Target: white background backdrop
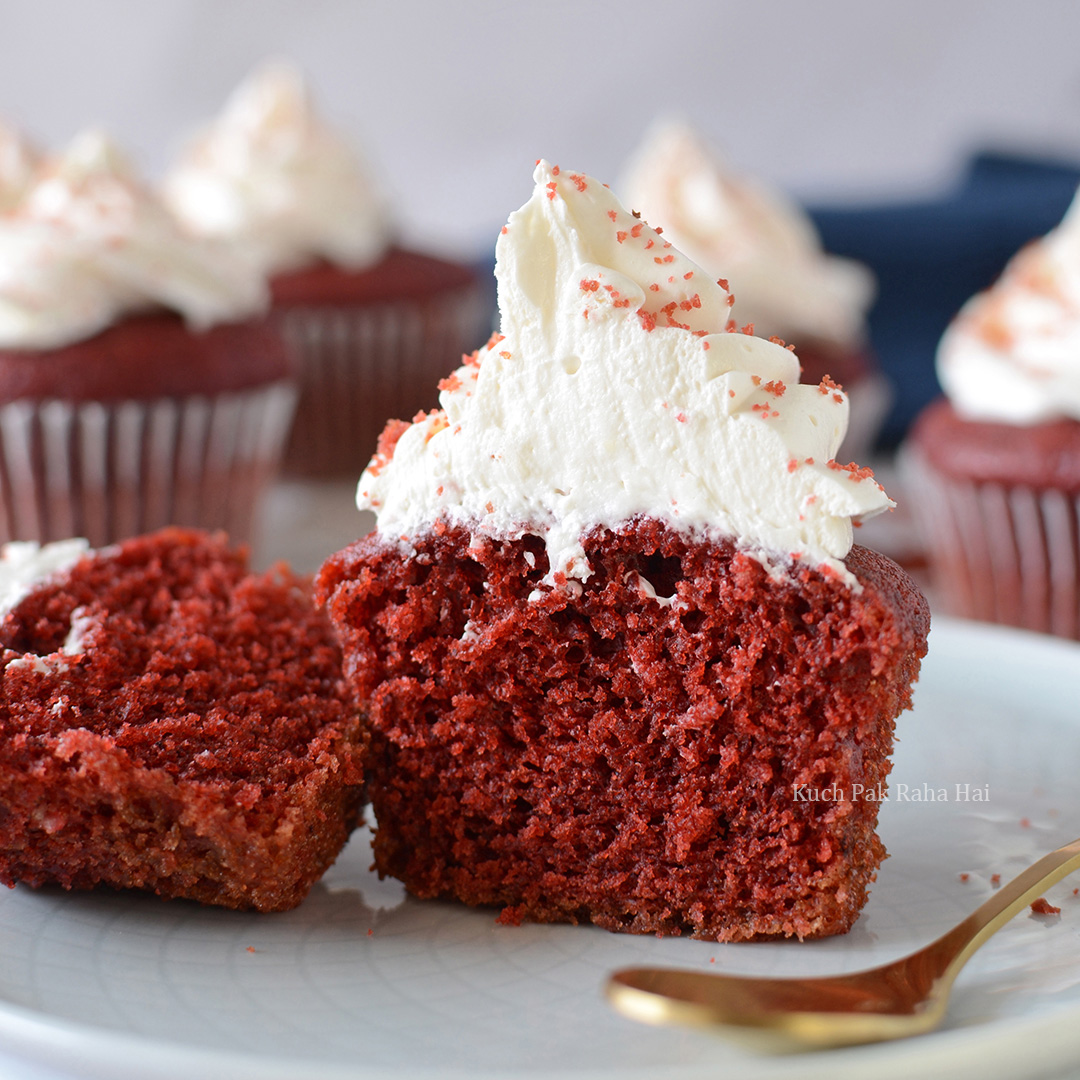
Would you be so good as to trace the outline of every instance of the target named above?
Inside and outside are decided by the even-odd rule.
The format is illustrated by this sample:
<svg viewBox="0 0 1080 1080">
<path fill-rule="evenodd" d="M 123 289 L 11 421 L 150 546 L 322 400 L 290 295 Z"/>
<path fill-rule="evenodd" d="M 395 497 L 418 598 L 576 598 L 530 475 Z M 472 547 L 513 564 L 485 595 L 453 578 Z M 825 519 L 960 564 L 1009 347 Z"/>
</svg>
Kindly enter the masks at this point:
<svg viewBox="0 0 1080 1080">
<path fill-rule="evenodd" d="M 1080 158 L 1080 3 L 1071 0 L 912 0 L 884 5 L 876 0 L 624 0 L 608 3 L 562 0 L 430 0 L 0 0 L 0 113 L 49 145 L 60 145 L 87 123 L 103 124 L 127 146 L 148 173 L 158 173 L 190 127 L 216 113 L 230 89 L 263 57 L 290 56 L 304 68 L 327 115 L 353 134 L 387 184 L 405 237 L 443 251 L 478 257 L 491 249 L 498 226 L 529 194 L 532 162 L 540 156 L 613 182 L 644 127 L 656 114 L 681 113 L 710 136 L 741 171 L 761 174 L 806 198 L 832 200 L 906 197 L 944 190 L 972 146 L 991 145 Z"/>
</svg>

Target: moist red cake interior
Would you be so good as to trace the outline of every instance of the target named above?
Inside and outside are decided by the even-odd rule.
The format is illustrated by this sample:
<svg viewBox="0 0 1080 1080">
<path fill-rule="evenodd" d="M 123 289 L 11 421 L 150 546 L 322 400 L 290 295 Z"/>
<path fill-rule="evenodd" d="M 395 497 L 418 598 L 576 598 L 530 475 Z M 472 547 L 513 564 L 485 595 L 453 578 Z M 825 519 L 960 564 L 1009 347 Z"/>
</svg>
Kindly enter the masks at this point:
<svg viewBox="0 0 1080 1080">
<path fill-rule="evenodd" d="M 888 770 L 895 716 L 908 704 L 929 628 L 928 606 L 916 587 L 892 561 L 856 546 L 846 564 L 862 585 L 853 590 L 836 575 L 800 567 L 781 580 L 729 543 L 699 540 L 645 518 L 615 531 L 595 530 L 583 539 L 592 574 L 581 589 L 547 589 L 545 545 L 535 535 L 501 543 L 444 525 L 401 546 L 372 534 L 326 562 L 316 584 L 343 637 L 347 672 L 367 709 L 372 745 L 366 773 L 376 818 L 375 857 L 379 872 L 399 877 L 415 895 L 503 906 L 502 920 L 592 921 L 610 929 L 736 940 L 768 935 L 820 936 L 849 929 L 885 852 L 875 832 L 878 801 L 852 797 L 854 784 L 880 795 Z M 799 786 L 847 796 L 818 802 L 795 797 Z"/>
<path fill-rule="evenodd" d="M 270 910 L 294 906 L 333 860 L 355 822 L 360 801 L 362 735 L 341 678 L 340 653 L 327 619 L 312 606 L 308 586 L 281 567 L 261 576 L 247 573 L 244 555 L 228 550 L 223 537 L 170 529 L 95 554 L 34 590 L 2 623 L 3 700 L 0 704 L 0 881 L 85 887 L 102 883 L 233 906 Z M 82 642 L 61 652 L 74 626 Z"/>
</svg>

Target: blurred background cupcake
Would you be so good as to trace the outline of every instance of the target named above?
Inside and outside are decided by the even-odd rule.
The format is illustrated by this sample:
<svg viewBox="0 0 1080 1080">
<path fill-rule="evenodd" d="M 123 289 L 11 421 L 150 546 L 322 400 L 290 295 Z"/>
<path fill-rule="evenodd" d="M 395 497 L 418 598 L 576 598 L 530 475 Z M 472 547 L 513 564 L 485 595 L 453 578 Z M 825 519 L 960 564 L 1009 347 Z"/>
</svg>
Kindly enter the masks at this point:
<svg viewBox="0 0 1080 1080">
<path fill-rule="evenodd" d="M 396 246 L 386 203 L 352 147 L 315 114 L 302 76 L 286 63 L 264 64 L 233 93 L 220 117 L 195 138 L 164 181 L 164 198 L 190 229 L 229 244 L 269 277 L 275 313 L 298 360 L 301 395 L 286 457 L 287 471 L 314 476 L 357 475 L 373 454 L 378 435 L 389 417 L 407 417 L 433 403 L 433 385 L 484 337 L 485 297 L 472 268 Z"/>
<path fill-rule="evenodd" d="M 827 374 L 846 389 L 851 401 L 851 423 L 840 453 L 861 460 L 867 456 L 890 401 L 887 382 L 876 369 L 869 347 L 866 318 L 875 290 L 873 275 L 862 263 L 827 255 L 810 217 L 782 193 L 732 174 L 705 140 L 686 123 L 672 120 L 653 123 L 629 164 L 618 190 L 621 198 L 655 227 L 662 227 L 665 237 L 713 276 L 728 280 L 734 297 L 733 318 L 740 327 L 750 323 L 758 336 L 775 336 L 794 346 L 803 368 L 802 381 L 814 384 Z"/>
<path fill-rule="evenodd" d="M 39 154 L 22 132 L 0 119 L 0 213 L 4 213 L 15 206 L 32 183 L 40 161 Z"/>
<path fill-rule="evenodd" d="M 91 131 L 77 137 L 59 159 L 41 167 L 0 220 L 0 539 L 52 540 L 81 535 L 97 546 L 170 523 L 225 529 L 236 539 L 248 539 L 258 496 L 277 466 L 295 400 L 287 353 L 279 332 L 263 317 L 268 301 L 264 280 L 244 262 L 201 240 L 187 236 L 105 136 Z"/>
<path fill-rule="evenodd" d="M 914 423 L 906 448 L 910 494 L 924 526 L 935 587 L 944 606 L 954 614 L 1080 638 L 1080 194 L 1059 226 L 1015 255 L 992 288 L 975 296 L 964 306 L 942 338 L 937 355 L 938 376 L 947 397 L 930 404 Z"/>
</svg>

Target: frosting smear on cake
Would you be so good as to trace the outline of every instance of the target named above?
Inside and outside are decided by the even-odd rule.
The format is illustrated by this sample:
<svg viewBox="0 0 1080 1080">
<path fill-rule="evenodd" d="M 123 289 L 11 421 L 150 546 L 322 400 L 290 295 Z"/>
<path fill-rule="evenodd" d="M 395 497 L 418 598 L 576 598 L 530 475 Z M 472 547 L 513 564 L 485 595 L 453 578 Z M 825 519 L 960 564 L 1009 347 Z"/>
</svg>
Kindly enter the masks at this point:
<svg viewBox="0 0 1080 1080">
<path fill-rule="evenodd" d="M 893 505 L 868 471 L 832 461 L 848 424 L 848 398 L 833 384 L 800 385 L 798 358 L 782 344 L 738 332 L 730 317 L 731 292 L 622 206 L 605 184 L 539 161 L 533 196 L 503 227 L 495 250 L 501 331 L 441 384 L 440 409 L 389 429 L 358 487 L 358 506 L 377 512 L 379 533 L 394 539 L 420 535 L 439 520 L 464 525 L 475 535 L 513 539 L 530 532 L 545 538 L 549 560 L 549 584 L 591 575 L 581 538 L 591 527 L 614 527 L 640 517 L 656 518 L 683 530 L 729 537 L 771 566 L 799 559 L 847 575 L 841 561 L 852 546 L 852 523 Z"/>
</svg>

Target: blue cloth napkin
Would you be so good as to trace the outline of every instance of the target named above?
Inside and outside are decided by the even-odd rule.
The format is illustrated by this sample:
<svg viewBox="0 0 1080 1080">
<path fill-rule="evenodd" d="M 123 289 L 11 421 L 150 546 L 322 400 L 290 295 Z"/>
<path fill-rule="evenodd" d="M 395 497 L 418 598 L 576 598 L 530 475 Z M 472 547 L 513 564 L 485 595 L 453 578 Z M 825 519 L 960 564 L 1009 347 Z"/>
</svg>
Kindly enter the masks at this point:
<svg viewBox="0 0 1080 1080">
<path fill-rule="evenodd" d="M 894 393 L 894 403 L 878 442 L 884 450 L 898 444 L 917 412 L 940 391 L 934 372 L 934 354 L 942 332 L 967 298 L 991 284 L 1009 258 L 1026 242 L 1047 232 L 1060 221 L 1080 184 L 1080 165 L 1018 157 L 1002 153 L 988 152 L 975 155 L 957 188 L 940 200 L 852 208 L 820 207 L 809 209 L 828 251 L 858 259 L 871 267 L 878 278 L 878 298 L 869 315 L 871 342 Z"/>
</svg>

